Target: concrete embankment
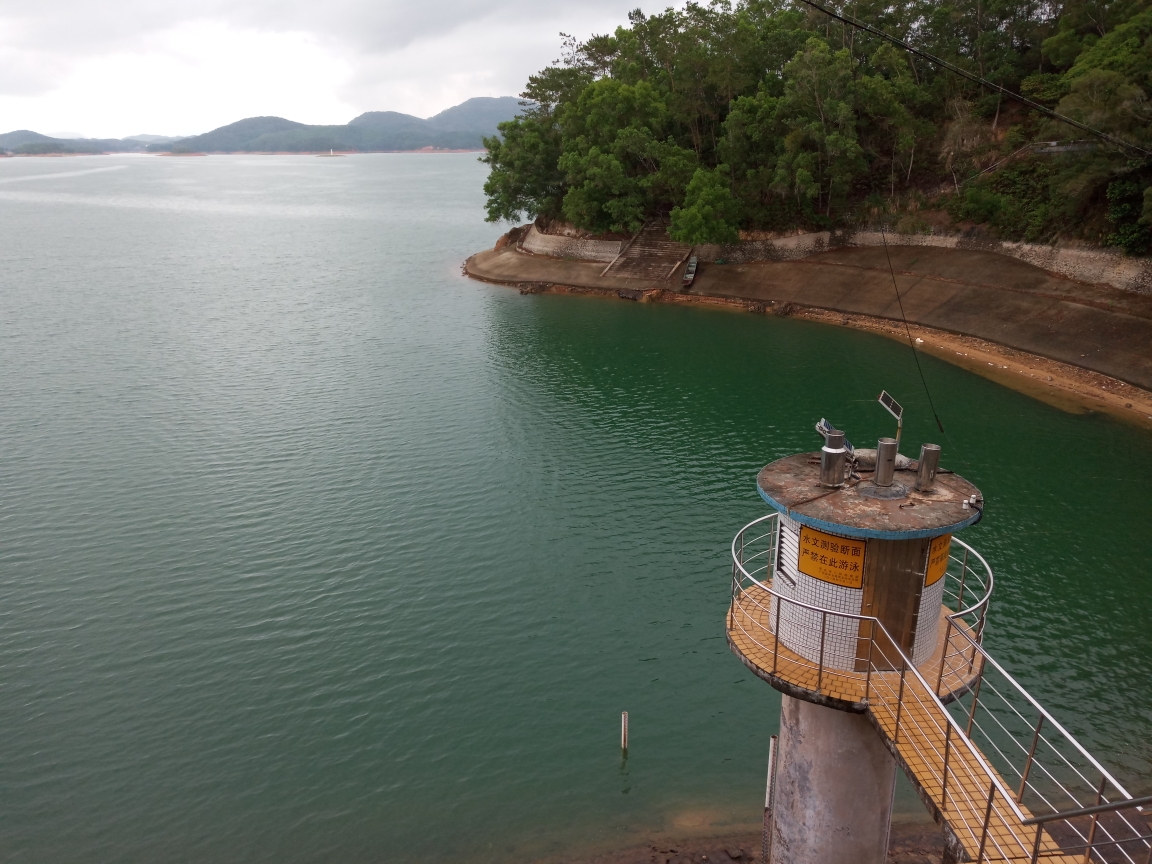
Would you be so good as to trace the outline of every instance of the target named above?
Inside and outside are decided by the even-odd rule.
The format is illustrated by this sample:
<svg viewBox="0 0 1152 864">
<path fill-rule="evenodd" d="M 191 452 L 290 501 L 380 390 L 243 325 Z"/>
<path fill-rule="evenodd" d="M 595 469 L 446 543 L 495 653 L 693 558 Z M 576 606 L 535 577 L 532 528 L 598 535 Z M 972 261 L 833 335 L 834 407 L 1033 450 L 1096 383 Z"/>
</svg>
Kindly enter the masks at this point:
<svg viewBox="0 0 1152 864">
<path fill-rule="evenodd" d="M 903 314 L 910 323 L 939 334 L 956 334 L 1096 374 L 1100 381 L 1069 373 L 1062 378 L 1082 380 L 1071 389 L 1102 392 L 1114 406 L 1086 405 L 1123 414 L 1126 409 L 1145 426 L 1152 412 L 1152 391 L 1152 296 L 1066 279 L 1024 262 L 991 252 L 924 247 L 840 248 L 799 260 L 732 264 L 702 263 L 691 291 L 679 292 L 679 272 L 668 281 L 652 282 L 603 274 L 604 263 L 526 254 L 510 244 L 502 249 L 479 253 L 466 261 L 465 270 L 473 278 L 516 286 L 529 291 L 561 290 L 676 302 L 728 303 L 753 310 L 789 314 L 808 310 L 846 315 L 843 322 L 828 314 L 810 316 L 858 327 L 862 318 L 877 322 L 874 328 L 887 333 Z M 956 342 L 932 353 L 971 368 L 987 365 L 1005 371 L 1010 365 L 993 358 L 972 363 L 967 348 L 960 350 Z M 1051 382 L 1061 374 L 1055 369 L 1033 369 L 1029 377 Z M 1132 386 L 1108 384 L 1104 376 Z M 900 299 L 893 286 L 893 269 Z"/>
</svg>

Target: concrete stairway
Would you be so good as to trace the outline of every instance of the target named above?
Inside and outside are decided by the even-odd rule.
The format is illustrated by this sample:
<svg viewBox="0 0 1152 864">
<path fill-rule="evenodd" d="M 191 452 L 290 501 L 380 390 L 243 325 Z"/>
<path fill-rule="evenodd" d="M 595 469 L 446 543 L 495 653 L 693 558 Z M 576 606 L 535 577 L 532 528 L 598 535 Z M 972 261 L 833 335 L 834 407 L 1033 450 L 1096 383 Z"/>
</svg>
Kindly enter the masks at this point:
<svg viewBox="0 0 1152 864">
<path fill-rule="evenodd" d="M 653 282 L 658 282 L 667 279 L 674 266 L 684 259 L 690 250 L 689 246 L 672 240 L 667 234 L 668 220 L 655 220 L 646 224 L 625 251 L 607 267 L 604 274 Z"/>
</svg>

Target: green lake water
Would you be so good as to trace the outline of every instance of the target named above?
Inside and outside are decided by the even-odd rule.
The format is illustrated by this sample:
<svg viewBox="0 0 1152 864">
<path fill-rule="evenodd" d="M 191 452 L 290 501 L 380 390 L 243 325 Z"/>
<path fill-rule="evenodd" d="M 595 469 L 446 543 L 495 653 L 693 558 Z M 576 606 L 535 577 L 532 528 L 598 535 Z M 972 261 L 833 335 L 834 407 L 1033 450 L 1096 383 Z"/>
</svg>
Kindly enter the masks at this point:
<svg viewBox="0 0 1152 864">
<path fill-rule="evenodd" d="M 825 415 L 862 446 L 893 430 L 874 396 L 886 387 L 907 405 L 906 453 L 929 440 L 987 496 L 986 519 L 962 536 L 984 554 L 998 576 L 986 644 L 1135 794 L 1152 792 L 1152 436 L 1100 416 L 1066 414 L 927 356 L 921 361 L 949 437 L 936 431 L 908 347 L 874 335 L 814 323 L 699 309 L 519 293 L 463 279 L 459 264 L 501 233 L 482 219 L 484 167 L 471 154 L 348 157 L 0 159 L 0 855 L 6 862 L 505 862 L 759 823 L 768 736 L 775 731 L 779 696 L 744 669 L 723 641 L 731 535 L 766 510 L 753 488 L 757 468 L 778 456 L 819 446 L 812 424 Z M 631 712 L 631 753 L 620 761 L 620 711 Z M 904 787 L 898 809 L 912 817 L 920 806 Z"/>
</svg>

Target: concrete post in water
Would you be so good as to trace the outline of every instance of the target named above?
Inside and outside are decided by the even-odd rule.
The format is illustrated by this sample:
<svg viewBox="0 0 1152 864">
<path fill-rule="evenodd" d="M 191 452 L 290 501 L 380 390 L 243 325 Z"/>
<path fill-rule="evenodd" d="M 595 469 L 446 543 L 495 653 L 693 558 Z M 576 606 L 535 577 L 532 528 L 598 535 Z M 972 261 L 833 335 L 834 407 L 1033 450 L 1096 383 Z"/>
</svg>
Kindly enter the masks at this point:
<svg viewBox="0 0 1152 864">
<path fill-rule="evenodd" d="M 778 736 L 774 735 L 770 737 L 770 741 L 763 824 L 761 863 L 766 864 L 770 859 L 772 844 L 773 818 L 773 810 L 776 769 L 776 759 Z"/>
<path fill-rule="evenodd" d="M 626 752 L 628 749 L 628 711 L 623 711 L 621 717 L 621 749 Z"/>
<path fill-rule="evenodd" d="M 782 701 L 779 753 L 772 820 L 771 857 L 772 864 L 832 864 L 838 862 L 869 864 L 886 861 L 896 768 L 895 761 L 865 717 L 817 705 L 784 695 Z"/>
</svg>

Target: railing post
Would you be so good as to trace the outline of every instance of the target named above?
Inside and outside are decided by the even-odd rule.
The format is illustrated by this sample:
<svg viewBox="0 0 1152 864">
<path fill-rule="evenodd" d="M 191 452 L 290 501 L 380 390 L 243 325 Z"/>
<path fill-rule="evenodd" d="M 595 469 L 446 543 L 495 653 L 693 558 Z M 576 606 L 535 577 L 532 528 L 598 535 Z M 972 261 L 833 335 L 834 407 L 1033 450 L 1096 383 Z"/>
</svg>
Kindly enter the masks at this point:
<svg viewBox="0 0 1152 864">
<path fill-rule="evenodd" d="M 973 699 L 965 731 L 966 737 L 970 737 L 978 701 L 979 693 L 984 675 L 984 669 L 982 668 L 973 691 Z"/>
<path fill-rule="evenodd" d="M 947 658 L 950 639 L 950 632 L 952 624 L 952 619 L 946 615 L 947 624 L 940 662 L 940 668 L 935 690 L 937 696 L 941 695 L 942 682 Z"/>
<path fill-rule="evenodd" d="M 822 678 L 824 659 L 827 611 L 823 609 L 821 614 L 822 620 L 819 657 L 818 677 L 816 691 L 820 692 L 822 684 Z"/>
<path fill-rule="evenodd" d="M 941 799 L 941 813 L 945 812 L 947 808 L 947 789 L 948 769 L 950 753 L 950 742 L 952 723 L 946 722 L 946 736 L 943 763 Z"/>
<path fill-rule="evenodd" d="M 733 626 L 735 627 L 736 601 L 739 591 L 739 583 L 737 562 L 733 559 L 732 576 L 732 597 L 730 605 L 730 618 Z"/>
<path fill-rule="evenodd" d="M 869 638 L 867 662 L 866 673 L 865 701 L 869 700 L 870 696 L 870 683 L 873 661 L 872 662 L 874 644 L 875 626 L 875 620 L 869 620 Z"/>
<path fill-rule="evenodd" d="M 1083 862 L 1083 864 L 1089 864 L 1099 817 L 1098 812 L 1091 815 L 1091 821 Z M 1095 805 L 1097 806 L 1102 803 L 1104 789 L 1106 785 L 1106 778 L 1102 772 L 1101 780 L 1097 791 L 1097 795 Z"/>
<path fill-rule="evenodd" d="M 778 667 L 778 661 L 780 642 L 780 609 L 782 602 L 782 598 L 775 594 L 772 599 L 775 606 L 775 619 L 774 640 L 773 663 L 772 673 L 775 674 Z"/>
<path fill-rule="evenodd" d="M 986 603 L 981 609 L 979 621 L 977 625 L 974 642 L 971 653 L 971 659 L 969 663 L 969 673 L 973 669 L 978 651 L 978 646 L 982 645 L 982 635 L 986 623 L 986 619 L 988 608 Z M 983 668 L 980 675 L 983 676 Z"/>
<path fill-rule="evenodd" d="M 1036 837 L 1034 841 L 1030 864 L 1036 864 L 1038 859 L 1043 829 L 1043 822 L 1037 825 Z"/>
<path fill-rule="evenodd" d="M 907 665 L 907 659 L 902 655 L 902 662 L 900 682 L 897 705 L 895 728 L 893 740 L 894 744 L 898 743 L 904 690 L 905 686 L 905 680 Z"/>
<path fill-rule="evenodd" d="M 978 856 L 976 860 L 976 864 L 980 864 L 983 859 L 993 805 L 994 798 L 996 790 L 995 783 L 991 783 L 988 800 L 981 836 Z"/>
<path fill-rule="evenodd" d="M 968 559 L 968 550 L 965 546 L 963 555 L 958 601 L 957 611 L 964 610 L 963 599 L 966 577 L 968 569 L 967 565 Z"/>
<path fill-rule="evenodd" d="M 1030 749 L 1024 766 L 1022 771 L 1021 782 L 1017 796 L 1017 803 L 1022 803 L 1030 770 L 1035 754 L 1040 736 L 1042 725 L 1044 720 L 1044 716 L 1040 715 Z"/>
</svg>

